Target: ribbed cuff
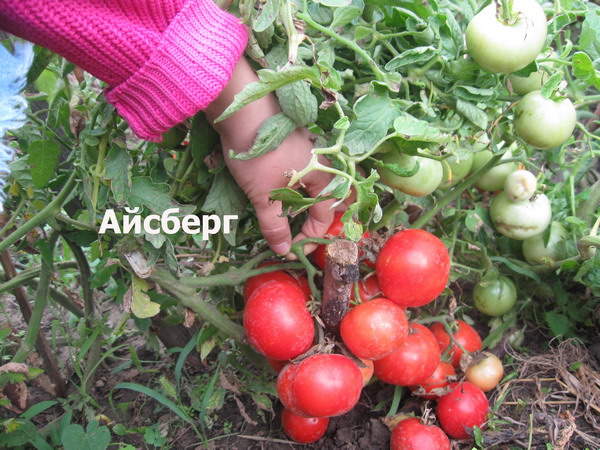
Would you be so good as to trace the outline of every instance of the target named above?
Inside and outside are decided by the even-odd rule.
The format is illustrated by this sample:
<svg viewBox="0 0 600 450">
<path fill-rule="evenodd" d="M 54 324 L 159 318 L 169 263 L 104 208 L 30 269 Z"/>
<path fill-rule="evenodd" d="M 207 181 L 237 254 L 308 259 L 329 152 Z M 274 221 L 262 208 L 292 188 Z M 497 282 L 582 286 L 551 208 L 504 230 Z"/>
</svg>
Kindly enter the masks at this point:
<svg viewBox="0 0 600 450">
<path fill-rule="evenodd" d="M 122 83 L 107 90 L 105 95 L 108 101 L 114 105 L 121 116 L 126 119 L 136 135 L 145 140 L 160 141 L 162 133 L 208 106 L 218 95 L 229 81 L 233 70 L 244 50 L 248 39 L 247 31 L 238 18 L 221 10 L 210 0 L 189 0 L 165 30 L 161 43 L 146 62 L 132 76 Z"/>
</svg>

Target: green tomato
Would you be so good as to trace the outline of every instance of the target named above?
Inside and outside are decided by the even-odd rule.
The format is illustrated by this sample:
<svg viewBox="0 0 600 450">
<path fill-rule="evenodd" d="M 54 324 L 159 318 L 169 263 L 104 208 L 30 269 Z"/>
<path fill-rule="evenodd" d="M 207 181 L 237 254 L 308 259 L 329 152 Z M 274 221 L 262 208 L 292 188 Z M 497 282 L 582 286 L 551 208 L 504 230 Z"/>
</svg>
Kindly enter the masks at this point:
<svg viewBox="0 0 600 450">
<path fill-rule="evenodd" d="M 442 162 L 443 170 L 443 177 L 440 185 L 440 189 L 447 189 L 454 186 L 467 176 L 471 169 L 473 164 L 473 153 L 471 152 L 458 150 L 457 155 L 450 156 Z"/>
<path fill-rule="evenodd" d="M 495 226 L 496 230 L 507 237 L 518 240 L 523 240 L 537 235 L 542 233 L 550 223 L 552 214 L 550 202 L 544 194 L 540 194 L 529 200 L 517 203 L 511 202 L 505 192 L 499 192 L 492 200 L 490 207 L 490 217 Z"/>
<path fill-rule="evenodd" d="M 548 73 L 543 70 L 537 70 L 539 71 L 533 72 L 527 77 L 521 77 L 513 74 L 509 75 L 508 79 L 510 83 L 512 90 L 515 94 L 523 96 L 529 93 L 536 90 L 540 90 L 543 84 L 549 77 Z"/>
<path fill-rule="evenodd" d="M 524 240 L 522 248 L 523 254 L 527 262 L 532 265 L 541 265 L 548 261 L 556 261 L 565 257 L 565 242 L 568 237 L 568 233 L 565 227 L 559 222 L 553 221 L 550 226 L 550 233 L 547 245 L 544 245 L 544 233 Z"/>
<path fill-rule="evenodd" d="M 523 97 L 515 107 L 514 120 L 514 128 L 517 135 L 527 143 L 534 147 L 541 149 L 549 149 L 562 145 L 572 134 L 576 124 L 576 111 L 571 101 L 567 97 L 557 101 L 544 98 L 540 91 L 533 91 Z"/>
<path fill-rule="evenodd" d="M 468 51 L 472 58 L 485 70 L 495 73 L 511 73 L 519 70 L 532 63 L 544 47 L 547 34 L 547 22 L 545 14 L 541 6 L 534 0 L 515 0 L 513 6 L 514 19 L 506 23 L 498 18 L 495 1 L 486 7 L 479 13 L 473 17 L 466 30 L 466 42 Z"/>
<path fill-rule="evenodd" d="M 481 281 L 474 286 L 473 295 L 474 304 L 477 310 L 486 315 L 494 317 L 503 315 L 510 311 L 516 302 L 517 296 L 516 287 L 512 280 L 506 277 L 500 277 L 491 281 Z"/>
<path fill-rule="evenodd" d="M 520 202 L 528 200 L 534 195 L 537 189 L 537 179 L 530 171 L 524 170 L 516 170 L 507 176 L 504 186 L 504 191 L 511 202 Z"/>
<path fill-rule="evenodd" d="M 475 187 L 481 190 L 495 192 L 503 189 L 506 180 L 510 173 L 514 172 L 517 168 L 516 164 L 513 162 L 501 164 L 502 160 L 512 158 L 512 153 L 509 149 L 502 157 L 498 164 L 482 174 L 474 184 Z M 490 150 L 484 150 L 474 154 L 471 172 L 475 172 L 492 158 L 493 154 Z"/>
<path fill-rule="evenodd" d="M 415 175 L 408 177 L 401 177 L 384 168 L 377 168 L 383 182 L 387 185 L 409 195 L 421 197 L 428 195 L 437 189 L 442 180 L 443 172 L 443 167 L 441 162 L 428 158 L 406 155 L 396 151 L 391 151 L 381 155 L 380 158 L 384 163 L 397 165 L 399 167 L 405 169 L 413 169 L 417 161 L 419 164 L 419 170 Z"/>
</svg>

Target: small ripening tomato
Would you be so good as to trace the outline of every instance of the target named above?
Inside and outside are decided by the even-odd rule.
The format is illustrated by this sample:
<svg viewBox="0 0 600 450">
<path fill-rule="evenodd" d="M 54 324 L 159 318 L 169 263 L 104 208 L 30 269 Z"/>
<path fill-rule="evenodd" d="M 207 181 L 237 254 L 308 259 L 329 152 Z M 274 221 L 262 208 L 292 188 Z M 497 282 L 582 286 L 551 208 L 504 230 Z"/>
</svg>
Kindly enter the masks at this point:
<svg viewBox="0 0 600 450">
<path fill-rule="evenodd" d="M 244 310 L 243 323 L 250 344 L 260 353 L 271 359 L 284 360 L 295 358 L 309 349 L 314 338 L 314 325 L 313 320 L 306 306 L 306 298 L 300 287 L 291 283 L 270 281 L 256 290 L 249 299 Z"/>
<path fill-rule="evenodd" d="M 394 428 L 392 432 L 390 450 L 451 450 L 451 444 L 448 438 L 441 428 L 434 425 L 425 425 L 415 418 L 411 418 L 400 421 Z"/>
<path fill-rule="evenodd" d="M 374 362 L 374 373 L 377 378 L 386 383 L 403 386 L 409 386 L 421 384 L 425 380 L 432 374 L 438 365 L 440 360 L 440 350 L 435 337 L 431 331 L 422 325 L 412 322 L 410 331 L 404 343 L 396 350 L 390 354 Z"/>
<path fill-rule="evenodd" d="M 408 229 L 396 233 L 385 243 L 378 256 L 376 264 L 376 271 L 379 283 L 385 297 L 404 307 L 415 307 L 422 306 L 434 300 L 444 289 L 448 281 L 450 270 L 450 259 L 448 251 L 442 241 L 431 233 L 418 229 Z"/>
<path fill-rule="evenodd" d="M 332 224 L 327 231 L 326 236 L 341 237 L 346 237 L 342 232 L 343 226 L 341 219 L 344 213 L 339 211 L 334 214 L 334 219 Z M 326 263 L 326 245 L 319 245 L 314 251 L 311 256 L 316 265 L 322 270 L 324 270 Z M 363 238 L 369 238 L 371 233 L 367 230 L 363 235 Z M 369 261 L 365 261 L 366 264 L 370 266 Z M 359 246 L 361 245 L 359 242 Z"/>
<path fill-rule="evenodd" d="M 348 311 L 344 316 L 340 324 L 340 333 L 343 341 L 350 351 L 358 357 L 375 360 L 384 357 L 398 348 L 406 339 L 408 331 L 408 323 L 404 311 L 396 304 L 384 298 L 380 297 L 360 304 Z"/>
<path fill-rule="evenodd" d="M 528 144 L 539 149 L 549 149 L 562 145 L 572 134 L 577 122 L 575 107 L 569 98 L 563 98 L 556 100 L 544 98 L 540 91 L 532 91 L 523 97 L 515 107 L 514 116 L 514 128 L 517 135 Z"/>
<path fill-rule="evenodd" d="M 449 387 L 451 391 L 438 399 L 437 414 L 441 425 L 444 431 L 450 436 L 456 439 L 468 439 L 469 435 L 466 428 L 480 427 L 486 422 L 487 418 L 489 403 L 483 391 L 476 386 L 468 382 L 451 383 Z"/>
<path fill-rule="evenodd" d="M 480 355 L 477 355 L 469 365 L 465 372 L 466 380 L 478 387 L 483 391 L 487 392 L 495 388 L 500 382 L 504 374 L 504 370 L 501 360 L 495 355 L 489 352 L 485 352 Z"/>
<path fill-rule="evenodd" d="M 363 279 L 358 281 L 358 292 L 360 299 L 357 301 L 361 302 L 365 302 L 371 299 L 377 295 L 381 292 L 377 276 L 373 273 Z M 351 291 L 350 298 L 351 301 L 356 302 L 354 286 Z"/>
<path fill-rule="evenodd" d="M 282 427 L 286 435 L 291 439 L 299 443 L 313 443 L 320 439 L 326 432 L 329 422 L 329 418 L 309 418 L 300 416 L 285 408 L 283 409 L 281 419 Z"/>
<path fill-rule="evenodd" d="M 427 400 L 432 400 L 436 399 L 440 396 L 432 392 L 437 389 L 442 389 L 449 385 L 451 381 L 449 378 L 456 376 L 456 371 L 452 365 L 444 361 L 440 360 L 440 361 L 434 372 L 417 386 L 412 386 L 411 391 L 415 391 L 420 387 L 427 393 L 419 396 L 419 397 Z"/>
<path fill-rule="evenodd" d="M 337 354 L 317 354 L 307 358 L 299 364 L 293 375 L 292 390 L 296 405 L 306 415 L 310 417 L 331 417 L 340 415 L 349 411 L 355 406 L 359 399 L 363 384 L 363 379 L 360 370 L 354 361 L 345 356 Z"/>
<path fill-rule="evenodd" d="M 454 340 L 460 344 L 467 352 L 474 352 L 482 349 L 482 342 L 480 336 L 472 327 L 462 320 L 456 320 L 457 329 L 453 334 Z M 450 347 L 449 355 L 452 359 L 452 365 L 456 368 L 460 367 L 460 360 L 463 352 L 451 340 L 442 323 L 434 323 L 429 328 L 436 338 L 441 352 L 444 353 Z"/>
<path fill-rule="evenodd" d="M 505 314 L 512 309 L 517 299 L 517 292 L 516 287 L 512 280 L 506 277 L 500 277 L 492 280 L 482 280 L 475 285 L 473 292 L 473 298 L 476 309 L 482 313 L 493 317 Z"/>
</svg>

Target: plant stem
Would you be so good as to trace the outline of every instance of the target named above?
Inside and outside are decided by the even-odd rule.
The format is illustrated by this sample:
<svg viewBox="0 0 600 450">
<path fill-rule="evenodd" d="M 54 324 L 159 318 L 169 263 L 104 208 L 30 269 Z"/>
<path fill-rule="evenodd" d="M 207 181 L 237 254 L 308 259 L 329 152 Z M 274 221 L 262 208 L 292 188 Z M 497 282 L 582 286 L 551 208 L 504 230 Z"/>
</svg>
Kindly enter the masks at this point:
<svg viewBox="0 0 600 450">
<path fill-rule="evenodd" d="M 15 211 L 12 213 L 10 218 L 6 224 L 0 231 L 0 239 L 9 230 L 16 221 L 18 218 L 20 213 L 24 206 L 26 201 L 25 197 L 21 197 L 20 201 Z"/>
<path fill-rule="evenodd" d="M 21 346 L 11 362 L 20 363 L 24 362 L 26 358 L 35 346 L 41 326 L 42 317 L 47 304 L 50 281 L 53 270 L 53 254 L 55 245 L 58 238 L 58 232 L 53 231 L 48 238 L 48 244 L 50 255 L 50 261 L 43 260 L 41 269 L 38 289 L 36 293 L 34 306 L 25 336 L 22 342 Z"/>
<path fill-rule="evenodd" d="M 30 231 L 46 222 L 49 218 L 54 216 L 60 212 L 62 205 L 66 200 L 69 195 L 76 184 L 75 178 L 78 171 L 74 170 L 61 191 L 45 208 L 4 239 L 0 244 L 0 253 L 2 253 L 18 240 L 24 236 Z"/>
<path fill-rule="evenodd" d="M 49 294 L 52 299 L 61 306 L 66 309 L 74 315 L 79 318 L 84 318 L 84 313 L 70 298 L 51 286 L 50 286 L 49 290 Z M 35 279 L 31 279 L 23 283 L 24 284 L 30 286 L 34 289 L 37 290 L 39 286 L 39 280 Z"/>
<path fill-rule="evenodd" d="M 38 277 L 41 271 L 42 266 L 38 266 L 19 272 L 19 274 L 0 285 L 0 294 L 10 291 L 19 286 L 28 282 L 33 279 Z M 77 268 L 76 262 L 72 261 L 67 261 L 65 262 L 60 262 L 55 264 L 55 269 L 61 270 L 66 269 Z M 4 276 L 1 278 L 6 279 L 6 277 Z"/>
</svg>

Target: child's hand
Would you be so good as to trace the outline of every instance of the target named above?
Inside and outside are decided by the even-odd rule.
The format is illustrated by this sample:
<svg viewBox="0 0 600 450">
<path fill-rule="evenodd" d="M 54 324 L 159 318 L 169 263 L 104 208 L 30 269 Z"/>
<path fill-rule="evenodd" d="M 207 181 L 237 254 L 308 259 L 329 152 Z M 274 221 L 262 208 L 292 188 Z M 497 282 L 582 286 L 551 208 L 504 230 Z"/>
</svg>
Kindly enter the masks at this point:
<svg viewBox="0 0 600 450">
<path fill-rule="evenodd" d="M 284 176 L 287 171 L 292 170 L 301 171 L 309 162 L 311 157 L 312 143 L 309 132 L 304 128 L 297 129 L 285 140 L 279 148 L 260 157 L 247 160 L 232 160 L 227 157 L 230 149 L 240 152 L 250 149 L 259 127 L 265 119 L 281 111 L 274 95 L 269 95 L 251 103 L 225 120 L 214 125 L 220 136 L 227 164 L 233 176 L 254 205 L 262 233 L 272 250 L 281 255 L 288 254 L 292 241 L 291 231 L 286 217 L 278 217 L 282 213 L 281 202 L 269 202 L 270 190 L 287 186 L 289 179 Z M 234 95 L 250 82 L 257 81 L 256 75 L 246 61 L 242 58 L 234 71 L 232 79 L 220 95 L 206 110 L 207 117 L 213 122 L 233 100 Z M 310 237 L 323 237 L 327 231 L 333 220 L 334 211 L 329 209 L 334 200 L 328 200 L 317 204 L 309 209 L 309 217 L 303 225 L 301 233 L 293 240 L 295 241 Z M 302 179 L 309 195 L 316 196 L 330 181 L 332 176 L 326 173 L 314 171 Z M 306 246 L 305 251 L 312 251 L 314 247 Z"/>
</svg>

